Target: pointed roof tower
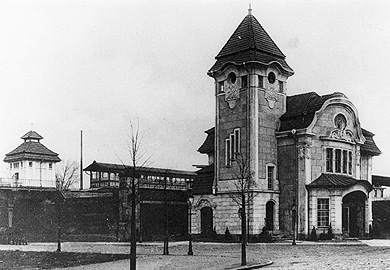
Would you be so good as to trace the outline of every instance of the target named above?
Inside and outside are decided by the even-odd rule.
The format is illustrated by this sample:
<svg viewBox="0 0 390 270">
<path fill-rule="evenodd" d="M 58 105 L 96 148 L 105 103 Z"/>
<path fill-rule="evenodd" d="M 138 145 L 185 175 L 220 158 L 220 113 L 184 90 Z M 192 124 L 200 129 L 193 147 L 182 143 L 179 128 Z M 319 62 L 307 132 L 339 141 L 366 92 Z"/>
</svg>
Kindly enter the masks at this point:
<svg viewBox="0 0 390 270">
<path fill-rule="evenodd" d="M 238 65 L 250 62 L 256 62 L 268 65 L 274 62 L 278 63 L 286 72 L 293 74 L 294 72 L 285 60 L 285 56 L 268 34 L 257 20 L 252 14 L 252 10 L 250 7 L 247 15 L 240 24 L 215 58 L 217 61 L 209 71 L 209 75 L 224 68 L 224 66 L 230 63 Z"/>
<path fill-rule="evenodd" d="M 4 161 L 9 163 L 11 162 L 27 160 L 32 160 L 50 162 L 58 162 L 62 160 L 58 156 L 58 154 L 52 151 L 42 144 L 41 145 L 40 140 L 44 138 L 36 132 L 31 130 L 21 137 L 24 141 L 24 142 L 12 151 L 6 154 Z"/>
</svg>

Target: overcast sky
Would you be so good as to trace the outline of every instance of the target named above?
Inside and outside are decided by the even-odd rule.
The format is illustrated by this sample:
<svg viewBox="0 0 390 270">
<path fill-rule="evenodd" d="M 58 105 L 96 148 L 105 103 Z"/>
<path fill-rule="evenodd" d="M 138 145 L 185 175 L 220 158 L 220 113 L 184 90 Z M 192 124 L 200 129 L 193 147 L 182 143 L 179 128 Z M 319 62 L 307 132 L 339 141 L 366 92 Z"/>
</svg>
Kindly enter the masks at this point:
<svg viewBox="0 0 390 270">
<path fill-rule="evenodd" d="M 130 119 L 139 123 L 144 136 L 143 145 L 151 157 L 151 165 L 165 168 L 193 170 L 192 164 L 205 164 L 208 158 L 196 152 L 206 137 L 204 131 L 214 126 L 215 101 L 213 79 L 206 74 L 214 62 L 214 58 L 248 12 L 248 1 L 107 1 L 44 1 L 30 0 L 12 1 L 0 1 L 0 83 L 1 91 L 0 124 L 3 131 L 0 146 L 2 157 L 22 143 L 21 137 L 32 128 L 44 137 L 42 143 L 59 154 L 61 159 L 80 160 L 80 129 L 84 132 L 84 168 L 93 161 L 116 163 L 129 163 L 126 142 Z M 374 158 L 373 173 L 390 176 L 389 158 L 390 154 L 389 130 L 390 118 L 390 1 L 252 1 L 253 14 L 287 57 L 287 61 L 296 73 L 288 80 L 287 89 L 289 95 L 313 91 L 321 95 L 336 92 L 343 92 L 358 108 L 361 126 L 376 134 L 374 138 L 383 154 Z M 7 174 L 4 162 L 0 169 L 1 175 Z"/>
</svg>

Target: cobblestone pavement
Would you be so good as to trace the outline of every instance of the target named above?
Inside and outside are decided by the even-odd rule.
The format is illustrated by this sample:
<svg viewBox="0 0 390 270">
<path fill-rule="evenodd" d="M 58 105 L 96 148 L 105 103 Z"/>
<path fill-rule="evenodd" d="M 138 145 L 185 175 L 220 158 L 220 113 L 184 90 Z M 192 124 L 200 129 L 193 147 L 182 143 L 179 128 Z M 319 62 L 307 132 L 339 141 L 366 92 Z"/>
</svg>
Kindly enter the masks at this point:
<svg viewBox="0 0 390 270">
<path fill-rule="evenodd" d="M 273 261 L 273 264 L 264 268 L 273 270 L 280 269 L 384 269 L 390 269 L 390 242 L 370 240 L 364 244 L 360 242 L 325 242 L 321 243 L 303 242 L 298 242 L 296 246 L 292 246 L 291 243 L 249 244 L 247 249 L 248 263 Z M 194 256 L 187 256 L 188 246 L 186 242 L 170 243 L 169 250 L 170 256 L 161 255 L 163 250 L 162 243 L 145 243 L 137 245 L 137 269 L 141 270 L 166 269 L 176 270 L 180 269 L 193 270 L 206 269 L 210 270 L 231 269 L 233 265 L 240 266 L 241 248 L 239 244 L 195 243 L 193 247 Z M 129 253 L 129 245 L 124 243 L 63 243 L 63 251 L 119 253 Z M 129 269 L 129 260 L 123 260 L 114 262 L 69 268 L 75 270 L 112 270 Z M 24 246 L 12 246 L 21 249 L 28 249 L 55 250 L 56 244 L 41 244 L 35 243 Z M 2 246 L 2 250 L 10 246 Z"/>
</svg>

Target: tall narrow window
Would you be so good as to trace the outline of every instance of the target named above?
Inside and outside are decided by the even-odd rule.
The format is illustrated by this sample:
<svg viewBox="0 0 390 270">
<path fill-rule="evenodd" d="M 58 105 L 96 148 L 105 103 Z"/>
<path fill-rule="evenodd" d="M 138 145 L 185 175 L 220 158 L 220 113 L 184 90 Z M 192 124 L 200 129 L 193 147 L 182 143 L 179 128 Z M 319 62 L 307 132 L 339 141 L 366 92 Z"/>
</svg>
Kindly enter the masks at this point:
<svg viewBox="0 0 390 270">
<path fill-rule="evenodd" d="M 242 76 L 241 79 L 241 87 L 244 88 L 248 87 L 248 76 L 246 75 L 244 76 Z"/>
<path fill-rule="evenodd" d="M 348 153 L 348 172 L 351 176 L 352 174 L 352 153 L 350 150 Z"/>
<path fill-rule="evenodd" d="M 341 149 L 336 149 L 335 152 L 335 172 L 337 173 L 341 173 Z"/>
<path fill-rule="evenodd" d="M 318 227 L 328 227 L 329 225 L 329 199 L 320 198 L 318 199 L 317 200 L 317 223 Z"/>
<path fill-rule="evenodd" d="M 327 148 L 326 151 L 326 172 L 333 172 L 333 149 L 331 148 Z"/>
<path fill-rule="evenodd" d="M 279 93 L 283 93 L 284 91 L 284 83 L 281 81 L 279 81 Z"/>
<path fill-rule="evenodd" d="M 223 81 L 218 83 L 218 88 L 219 92 L 224 92 L 224 82 Z"/>
<path fill-rule="evenodd" d="M 235 160 L 236 149 L 235 138 L 234 133 L 232 134 L 230 134 L 230 156 L 231 160 Z"/>
<path fill-rule="evenodd" d="M 231 164 L 231 145 L 230 138 L 225 140 L 225 159 L 226 157 L 225 162 L 226 166 L 230 166 Z"/>
<path fill-rule="evenodd" d="M 258 87 L 260 88 L 264 88 L 264 76 L 258 75 Z"/>
<path fill-rule="evenodd" d="M 240 130 L 241 129 L 237 128 L 235 129 L 234 130 L 234 153 L 232 154 L 237 155 L 235 154 L 240 153 Z"/>
<path fill-rule="evenodd" d="M 273 190 L 274 188 L 274 175 L 275 167 L 273 166 L 267 166 L 267 170 L 268 190 Z"/>
<path fill-rule="evenodd" d="M 348 173 L 348 154 L 347 150 L 343 150 L 343 158 L 342 162 L 343 166 L 341 167 L 343 167 L 343 171 L 342 172 L 346 174 Z"/>
</svg>

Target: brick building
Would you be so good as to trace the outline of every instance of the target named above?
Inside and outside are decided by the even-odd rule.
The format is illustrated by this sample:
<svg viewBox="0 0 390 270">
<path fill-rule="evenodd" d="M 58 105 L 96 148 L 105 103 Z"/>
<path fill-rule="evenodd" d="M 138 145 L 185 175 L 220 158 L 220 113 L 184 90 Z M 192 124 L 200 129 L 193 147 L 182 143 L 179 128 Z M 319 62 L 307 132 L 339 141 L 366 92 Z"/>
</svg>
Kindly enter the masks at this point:
<svg viewBox="0 0 390 270">
<path fill-rule="evenodd" d="M 373 139 L 374 134 L 361 127 L 357 108 L 343 93 L 335 93 L 321 96 L 313 92 L 305 93 L 288 97 L 288 78 L 295 73 L 287 63 L 285 56 L 249 10 L 249 14 L 245 17 L 216 57 L 216 62 L 207 73 L 215 81 L 216 115 L 215 127 L 206 131 L 207 138 L 198 151 L 209 156 L 209 164 L 200 169 L 194 185 L 195 202 L 193 206 L 192 231 L 199 234 L 208 234 L 214 230 L 218 234 L 223 234 L 228 229 L 233 234 L 241 233 L 240 206 L 235 200 L 241 191 L 237 188 L 242 162 L 249 167 L 244 179 L 252 179 L 250 187 L 246 188 L 248 231 L 251 235 L 258 235 L 264 228 L 273 233 L 292 234 L 293 213 L 292 208 L 296 209 L 296 233 L 303 238 L 308 236 L 314 226 L 320 233 L 327 232 L 331 225 L 334 234 L 349 237 L 361 237 L 367 234 L 372 223 L 372 188 L 371 171 L 373 157 L 381 154 Z"/>
</svg>

